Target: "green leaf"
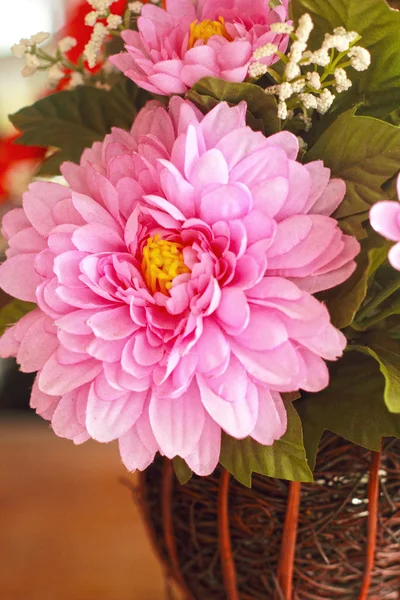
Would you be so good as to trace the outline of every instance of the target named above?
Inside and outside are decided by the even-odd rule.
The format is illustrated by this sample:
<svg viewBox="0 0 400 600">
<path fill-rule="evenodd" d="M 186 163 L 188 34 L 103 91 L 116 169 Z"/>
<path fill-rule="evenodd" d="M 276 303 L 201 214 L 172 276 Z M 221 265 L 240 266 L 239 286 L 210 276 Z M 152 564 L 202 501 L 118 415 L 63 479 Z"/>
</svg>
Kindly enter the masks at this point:
<svg viewBox="0 0 400 600">
<path fill-rule="evenodd" d="M 354 30 L 363 37 L 358 44 L 368 49 L 371 54 L 371 65 L 365 72 L 358 72 L 349 68 L 349 75 L 354 85 L 346 92 L 339 94 L 332 111 L 338 113 L 361 102 L 365 102 L 365 108 L 366 114 L 383 118 L 400 106 L 400 58 L 399 47 L 400 13 L 391 9 L 384 0 L 292 0 L 292 13 L 296 22 L 303 13 L 308 12 L 311 16 L 315 25 L 311 37 L 314 49 L 320 46 L 325 33 L 331 33 L 335 27 L 344 26 L 348 31 Z"/>
<path fill-rule="evenodd" d="M 313 480 L 312 474 L 308 465 L 303 441 L 301 423 L 296 411 L 292 403 L 287 403 L 288 427 L 286 434 L 271 446 L 264 446 L 249 438 L 240 441 L 223 434 L 220 462 L 237 480 L 247 487 L 251 487 L 252 472 L 267 476 L 289 480 L 309 482 Z"/>
<path fill-rule="evenodd" d="M 368 280 L 369 258 L 367 253 L 362 253 L 356 258 L 357 264 L 357 268 L 350 278 L 342 284 L 320 295 L 320 299 L 324 301 L 330 314 L 332 324 L 339 329 L 343 329 L 352 323 L 359 309 L 367 294 L 368 286 Z"/>
<path fill-rule="evenodd" d="M 44 163 L 40 172 L 41 175 L 52 175 L 57 174 L 60 164 L 64 161 L 78 162 L 84 149 L 90 147 L 94 142 L 103 140 L 112 127 L 130 128 L 139 108 L 143 105 L 147 93 L 143 92 L 127 80 L 107 91 L 88 86 L 79 86 L 75 90 L 59 92 L 39 100 L 31 106 L 22 109 L 10 117 L 11 122 L 22 134 L 16 143 L 29 146 L 54 147 L 60 151 L 53 155 L 48 163 Z"/>
<path fill-rule="evenodd" d="M 268 7 L 272 10 L 277 7 L 282 5 L 282 2 L 279 0 L 269 0 Z"/>
<path fill-rule="evenodd" d="M 389 412 L 384 401 L 385 381 L 379 370 L 377 362 L 371 358 L 355 352 L 346 352 L 342 359 L 332 365 L 330 370 L 331 374 L 330 383 L 326 389 L 316 394 L 308 394 L 296 402 L 296 408 L 302 421 L 304 442 L 310 467 L 314 468 L 318 445 L 323 432 L 328 430 L 354 443 L 371 450 L 380 451 L 382 437 L 395 437 L 400 438 L 400 416 Z"/>
<path fill-rule="evenodd" d="M 377 248 L 375 258 L 385 259 L 375 270 L 371 287 L 368 297 L 362 308 L 357 315 L 355 321 L 352 325 L 354 329 L 361 331 L 374 327 L 377 323 L 394 315 L 398 314 L 400 302 L 400 273 L 391 267 L 386 258 L 387 256 L 378 253 Z M 387 248 L 390 248 L 390 243 L 387 241 Z M 374 266 L 376 266 L 376 259 Z"/>
<path fill-rule="evenodd" d="M 339 329 L 343 329 L 352 324 L 362 304 L 367 296 L 370 280 L 380 265 L 386 260 L 390 243 L 369 228 L 369 237 L 365 241 L 361 252 L 356 258 L 357 267 L 351 277 L 342 284 L 330 290 L 319 294 L 319 298 L 325 302 L 329 311 L 333 325 Z M 373 243 L 377 244 L 377 247 L 368 247 Z"/>
<path fill-rule="evenodd" d="M 183 485 L 185 484 L 192 478 L 193 474 L 192 470 L 188 466 L 184 460 L 181 457 L 177 456 L 173 459 L 173 465 L 176 476 L 180 484 Z"/>
<path fill-rule="evenodd" d="M 20 320 L 24 316 L 36 308 L 35 304 L 15 299 L 0 310 L 0 336 L 4 333 L 7 327 L 14 324 Z"/>
<path fill-rule="evenodd" d="M 380 370 L 385 380 L 384 398 L 388 410 L 393 413 L 400 413 L 400 343 L 390 338 L 381 332 L 372 332 L 362 337 L 363 345 L 358 345 L 350 348 L 368 355 L 375 359 L 379 365 Z"/>
<path fill-rule="evenodd" d="M 266 135 L 270 135 L 279 131 L 280 127 L 280 121 L 277 116 L 277 105 L 274 97 L 266 95 L 261 87 L 248 83 L 230 83 L 214 77 L 205 77 L 198 82 L 188 93 L 186 97 L 193 102 L 204 112 L 208 112 L 220 102 L 225 101 L 231 105 L 236 105 L 245 100 L 247 104 L 247 121 L 249 126 L 254 130 L 261 131 Z"/>
<path fill-rule="evenodd" d="M 387 116 L 385 120 L 390 123 L 396 126 L 400 126 L 400 109 L 397 109 L 391 113 Z"/>
<path fill-rule="evenodd" d="M 339 220 L 346 219 L 355 215 L 366 214 L 374 203 L 387 197 L 381 186 L 394 175 L 400 168 L 400 129 L 383 121 L 369 117 L 354 115 L 354 111 L 350 110 L 341 115 L 321 136 L 305 157 L 305 161 L 323 160 L 325 165 L 331 169 L 333 176 L 342 178 L 346 182 L 347 192 L 345 198 L 333 216 Z"/>
<path fill-rule="evenodd" d="M 384 184 L 383 189 L 388 198 L 391 200 L 397 201 L 398 199 L 397 185 L 398 173 L 394 173 L 396 174 L 391 178 Z"/>
</svg>

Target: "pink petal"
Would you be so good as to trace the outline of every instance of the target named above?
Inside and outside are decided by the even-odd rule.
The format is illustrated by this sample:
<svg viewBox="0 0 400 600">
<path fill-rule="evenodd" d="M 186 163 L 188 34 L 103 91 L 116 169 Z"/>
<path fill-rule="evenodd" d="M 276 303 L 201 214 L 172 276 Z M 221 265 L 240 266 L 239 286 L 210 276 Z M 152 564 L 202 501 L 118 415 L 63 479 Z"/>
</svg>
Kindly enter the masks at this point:
<svg viewBox="0 0 400 600">
<path fill-rule="evenodd" d="M 230 348 L 225 336 L 217 324 L 210 319 L 206 319 L 204 322 L 203 331 L 201 336 L 193 350 L 193 352 L 197 352 L 199 358 L 198 367 L 198 371 L 202 373 L 208 373 L 214 371 L 226 361 L 230 353 Z"/>
<path fill-rule="evenodd" d="M 124 348 L 122 355 L 122 361 L 121 363 L 124 370 L 128 373 L 136 377 L 146 377 L 152 370 L 151 366 L 144 366 L 137 363 L 134 357 L 134 349 L 136 342 L 136 335 L 129 340 Z"/>
<path fill-rule="evenodd" d="M 179 221 L 185 221 L 185 217 L 178 208 L 169 202 L 165 199 L 159 196 L 151 195 L 146 195 L 143 199 L 150 204 L 164 211 L 175 219 Z"/>
<path fill-rule="evenodd" d="M 253 187 L 252 190 L 254 205 L 259 210 L 264 212 L 271 217 L 274 217 L 282 207 L 286 201 L 289 191 L 289 184 L 287 178 L 288 177 L 278 176 L 267 180 Z"/>
<path fill-rule="evenodd" d="M 327 185 L 326 189 L 318 200 L 307 213 L 312 214 L 319 214 L 329 216 L 341 205 L 346 193 L 346 185 L 344 181 L 340 179 L 331 179 Z"/>
<path fill-rule="evenodd" d="M 307 348 L 318 355 L 328 360 L 337 360 L 343 353 L 343 351 L 347 344 L 347 341 L 344 334 L 329 324 L 324 331 L 319 333 L 318 336 L 299 338 L 299 341 Z"/>
<path fill-rule="evenodd" d="M 252 207 L 252 198 L 250 192 L 243 184 L 232 184 L 220 185 L 211 191 L 207 193 L 202 197 L 200 209 L 200 217 L 210 224 L 212 224 L 220 220 L 229 221 L 233 219 L 242 218 L 249 213 Z"/>
<path fill-rule="evenodd" d="M 251 298 L 258 298 L 263 299 L 272 298 L 288 300 L 299 300 L 303 295 L 300 289 L 293 283 L 283 278 L 275 277 L 265 277 L 262 281 L 246 293 Z"/>
<path fill-rule="evenodd" d="M 289 171 L 288 175 L 289 179 L 289 193 L 284 204 L 280 210 L 275 216 L 276 220 L 279 221 L 291 216 L 301 214 L 305 211 L 311 190 L 311 177 L 308 171 L 301 164 L 294 161 L 288 161 Z"/>
<path fill-rule="evenodd" d="M 231 107 L 225 102 L 221 102 L 205 116 L 201 124 L 201 129 L 203 133 L 207 148 L 214 148 L 218 141 L 233 130 L 246 126 L 246 105 L 243 101 L 237 106 Z"/>
<path fill-rule="evenodd" d="M 19 342 L 15 338 L 15 327 L 8 327 L 0 338 L 0 358 L 6 358 L 16 356 L 19 348 Z"/>
<path fill-rule="evenodd" d="M 255 427 L 251 433 L 251 437 L 263 445 L 272 445 L 274 441 L 280 439 L 285 433 L 287 426 L 287 414 L 281 396 L 277 392 L 264 387 L 258 386 L 259 408 L 257 422 Z"/>
<path fill-rule="evenodd" d="M 44 366 L 40 373 L 38 382 L 40 390 L 51 395 L 64 395 L 74 390 L 84 384 L 93 380 L 102 369 L 102 364 L 92 358 L 75 364 L 60 364 L 57 359 L 54 353 Z"/>
<path fill-rule="evenodd" d="M 257 391 L 254 385 L 250 381 L 248 384 L 245 397 L 239 399 L 235 402 L 227 402 L 213 392 L 202 376 L 198 375 L 197 378 L 201 396 L 201 400 L 209 415 L 230 435 L 238 439 L 246 438 L 254 428 L 257 420 L 258 408 L 258 400 Z"/>
<path fill-rule="evenodd" d="M 217 143 L 216 148 L 222 152 L 226 159 L 230 170 L 231 170 L 247 156 L 257 150 L 261 150 L 267 146 L 266 138 L 259 132 L 253 132 L 249 127 L 244 128 L 243 127 L 229 132 Z"/>
<path fill-rule="evenodd" d="M 136 423 L 136 427 L 138 435 L 142 443 L 147 449 L 150 452 L 154 454 L 159 450 L 158 444 L 151 426 L 149 414 L 149 408 L 151 396 L 151 393 L 149 392 L 146 399 L 142 414 L 141 415 Z"/>
<path fill-rule="evenodd" d="M 82 442 L 82 433 L 85 439 L 91 439 L 85 428 L 79 423 L 77 416 L 77 405 L 76 396 L 73 394 L 67 394 L 60 399 L 52 419 L 52 427 L 55 433 L 60 437 L 74 440 L 78 438 L 80 443 Z"/>
<path fill-rule="evenodd" d="M 218 464 L 220 454 L 221 438 L 221 429 L 217 423 L 210 417 L 206 415 L 204 426 L 200 439 L 194 451 L 190 454 L 184 457 L 187 464 L 198 476 L 208 476 L 214 471 Z"/>
<path fill-rule="evenodd" d="M 32 226 L 27 218 L 25 212 L 22 208 L 16 208 L 11 210 L 10 210 L 3 216 L 2 221 L 2 230 L 4 237 L 8 240 L 13 236 L 18 233 Z"/>
<path fill-rule="evenodd" d="M 356 266 L 356 262 L 352 261 L 347 264 L 330 273 L 299 278 L 290 278 L 299 288 L 311 294 L 332 288 L 347 280 L 355 270 Z"/>
<path fill-rule="evenodd" d="M 167 10 L 169 14 L 174 15 L 175 18 L 179 20 L 182 19 L 194 21 L 197 15 L 193 3 L 189 0 L 167 0 Z M 147 11 L 148 9 L 146 7 L 146 14 L 148 14 Z"/>
<path fill-rule="evenodd" d="M 218 53 L 218 61 L 223 71 L 234 69 L 240 67 L 245 67 L 247 72 L 247 64 L 250 60 L 252 56 L 252 46 L 250 42 L 246 40 L 235 40 L 221 47 Z"/>
<path fill-rule="evenodd" d="M 250 317 L 250 310 L 245 293 L 241 289 L 233 287 L 226 287 L 222 289 L 221 300 L 216 312 L 216 314 L 222 325 L 227 332 L 232 335 L 237 335 L 247 327 Z"/>
<path fill-rule="evenodd" d="M 43 237 L 32 227 L 28 227 L 22 231 L 17 233 L 9 239 L 9 248 L 7 251 L 7 257 L 10 258 L 17 255 L 22 254 L 39 253 L 47 247 L 47 245 Z"/>
<path fill-rule="evenodd" d="M 272 218 L 262 211 L 254 208 L 243 220 L 243 223 L 245 227 L 247 235 L 247 241 L 249 245 L 251 245 L 259 241 L 274 237 L 276 230 L 276 225 Z"/>
<path fill-rule="evenodd" d="M 164 354 L 164 349 L 162 345 L 155 347 L 150 345 L 148 341 L 145 333 L 140 332 L 135 335 L 134 340 L 133 356 L 138 364 L 142 366 L 147 367 L 155 364 L 161 360 Z"/>
<path fill-rule="evenodd" d="M 93 383 L 89 392 L 86 421 L 87 430 L 93 439 L 106 443 L 117 439 L 130 430 L 142 413 L 144 402 L 148 392 L 128 392 L 119 398 L 112 400 L 103 400 L 97 394 Z"/>
<path fill-rule="evenodd" d="M 184 214 L 186 218 L 194 217 L 194 190 L 192 185 L 188 183 L 181 173 L 171 162 L 160 159 L 160 163 L 165 167 L 160 174 L 160 182 L 164 193 L 168 201 L 176 206 L 182 214 Z"/>
<path fill-rule="evenodd" d="M 184 83 L 187 88 L 194 86 L 198 81 L 204 77 L 209 77 L 216 76 L 218 72 L 218 67 L 214 62 L 214 65 L 211 69 L 207 64 L 186 64 L 184 65 L 180 74 L 180 77 Z M 212 62 L 211 60 L 206 62 Z"/>
<path fill-rule="evenodd" d="M 73 242 L 78 250 L 91 253 L 104 252 L 122 252 L 126 250 L 124 243 L 120 236 L 112 229 L 106 226 L 98 224 L 90 224 L 81 227 L 74 232 L 72 238 Z"/>
<path fill-rule="evenodd" d="M 248 376 L 245 369 L 235 356 L 231 355 L 228 367 L 224 372 L 224 373 L 216 377 L 212 377 L 206 378 L 207 385 L 212 389 L 214 393 L 225 401 L 230 402 L 243 401 L 246 395 L 248 382 Z"/>
<path fill-rule="evenodd" d="M 389 261 L 390 263 L 395 269 L 400 270 L 400 244 L 398 243 L 390 249 L 388 256 Z"/>
<path fill-rule="evenodd" d="M 64 186 L 54 183 L 41 181 L 33 184 L 29 187 L 29 191 L 24 194 L 23 199 L 23 207 L 26 215 L 31 223 L 40 234 L 47 236 L 50 232 L 57 224 L 54 218 L 53 211 L 53 207 L 59 202 L 70 197 L 71 193 L 70 189 Z"/>
<path fill-rule="evenodd" d="M 381 201 L 373 205 L 370 212 L 370 221 L 373 228 L 379 233 L 388 239 L 394 241 L 400 241 L 400 202 Z"/>
<path fill-rule="evenodd" d="M 306 391 L 315 393 L 324 389 L 329 383 L 329 372 L 325 362 L 317 355 L 304 348 L 299 348 L 299 352 L 304 360 L 306 367 L 306 377 L 301 384 L 301 388 Z"/>
<path fill-rule="evenodd" d="M 111 341 L 95 338 L 87 345 L 86 350 L 89 355 L 101 361 L 108 362 L 113 362 L 121 360 L 122 353 L 124 348 L 126 344 L 126 338 L 119 340 Z"/>
<path fill-rule="evenodd" d="M 17 361 L 19 362 L 21 371 L 27 373 L 34 372 L 40 370 L 55 351 L 60 344 L 56 335 L 47 331 L 45 327 L 46 323 L 46 317 L 44 316 L 36 321 L 29 327 L 22 340 L 17 355 Z"/>
<path fill-rule="evenodd" d="M 275 147 L 277 146 L 283 149 L 287 156 L 291 160 L 296 160 L 298 155 L 299 147 L 299 141 L 295 135 L 287 131 L 283 131 L 268 137 L 266 140 L 266 147 Z"/>
<path fill-rule="evenodd" d="M 151 425 L 155 436 L 161 450 L 168 458 L 172 458 L 177 455 L 184 457 L 192 453 L 197 445 L 199 441 L 203 428 L 205 420 L 205 416 L 197 384 L 193 383 L 184 394 L 179 397 L 174 399 L 159 397 L 153 393 L 150 403 L 149 413 Z"/>
<path fill-rule="evenodd" d="M 93 310 L 76 310 L 61 317 L 55 322 L 56 326 L 65 331 L 69 333 L 81 335 L 86 335 L 92 332 L 91 328 L 87 325 L 87 321 L 93 314 Z"/>
<path fill-rule="evenodd" d="M 28 302 L 36 302 L 36 290 L 43 280 L 41 276 L 35 271 L 34 266 L 36 254 L 22 254 L 6 260 L 0 267 L 0 287 L 9 295 Z"/>
<path fill-rule="evenodd" d="M 53 269 L 60 283 L 67 286 L 80 287 L 84 285 L 80 279 L 81 274 L 80 265 L 81 261 L 87 256 L 85 253 L 74 250 L 65 252 L 55 257 Z"/>
<path fill-rule="evenodd" d="M 294 377 L 298 376 L 300 368 L 298 354 L 291 344 L 287 342 L 278 347 L 268 351 L 259 352 L 245 348 L 231 341 L 231 348 L 233 353 L 239 360 L 246 369 L 250 375 L 261 382 L 275 386 L 286 386 L 291 383 Z"/>
<path fill-rule="evenodd" d="M 256 186 L 263 181 L 282 176 L 286 177 L 288 172 L 288 162 L 285 154 L 280 148 L 265 148 L 263 144 L 259 149 L 246 156 L 235 165 L 230 174 L 231 180 L 241 182 L 250 188 Z"/>
<path fill-rule="evenodd" d="M 107 310 L 95 313 L 87 320 L 87 324 L 92 330 L 97 337 L 106 340 L 119 340 L 127 337 L 139 329 L 138 325 L 132 321 L 128 304 L 120 307 Z"/>
<path fill-rule="evenodd" d="M 30 400 L 30 407 L 36 410 L 37 414 L 46 418 L 44 415 L 50 411 L 51 407 L 56 407 L 61 397 L 46 394 L 40 390 L 38 385 L 39 375 L 35 378 L 32 390 Z"/>
<path fill-rule="evenodd" d="M 92 223 L 102 225 L 111 229 L 119 233 L 120 229 L 117 223 L 107 210 L 106 210 L 97 202 L 88 196 L 74 192 L 72 192 L 72 200 L 73 204 L 84 220 L 88 224 Z"/>
<path fill-rule="evenodd" d="M 153 461 L 155 456 L 155 452 L 150 452 L 142 442 L 137 432 L 137 427 L 135 424 L 133 427 L 119 438 L 119 447 L 121 458 L 128 470 L 133 472 L 137 470 L 144 471 Z"/>
<path fill-rule="evenodd" d="M 211 149 L 203 154 L 194 165 L 190 173 L 189 180 L 196 190 L 200 191 L 205 187 L 214 184 L 228 184 L 229 178 L 229 173 L 227 164 L 221 152 L 215 149 Z"/>
<path fill-rule="evenodd" d="M 187 90 L 187 87 L 180 78 L 164 73 L 159 73 L 148 76 L 148 80 L 152 87 L 156 89 L 158 94 L 164 95 L 177 94 L 185 94 Z"/>
<path fill-rule="evenodd" d="M 288 340 L 288 333 L 283 321 L 273 311 L 253 306 L 250 312 L 250 319 L 246 329 L 234 338 L 241 345 L 252 350 L 270 350 L 280 345 Z"/>
</svg>

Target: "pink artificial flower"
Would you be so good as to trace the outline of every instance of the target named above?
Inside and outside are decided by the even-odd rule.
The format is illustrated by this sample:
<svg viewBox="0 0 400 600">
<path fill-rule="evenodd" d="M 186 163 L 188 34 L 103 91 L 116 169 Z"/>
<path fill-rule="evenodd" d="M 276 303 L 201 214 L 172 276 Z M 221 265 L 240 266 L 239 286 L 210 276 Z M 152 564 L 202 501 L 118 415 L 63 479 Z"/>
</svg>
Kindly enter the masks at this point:
<svg viewBox="0 0 400 600">
<path fill-rule="evenodd" d="M 214 76 L 230 82 L 242 82 L 247 78 L 250 64 L 255 61 L 252 54 L 255 50 L 269 43 L 275 44 L 281 52 L 285 52 L 288 42 L 288 35 L 277 34 L 270 30 L 270 24 L 278 22 L 285 22 L 288 16 L 288 0 L 283 0 L 282 4 L 273 9 L 269 8 L 269 0 L 184 0 L 167 0 L 166 10 L 150 4 L 143 7 L 141 15 L 138 20 L 138 32 L 130 30 L 122 33 L 127 52 L 111 57 L 110 61 L 141 87 L 154 93 L 163 95 L 183 94 L 204 76 Z M 268 67 L 278 59 L 276 54 L 259 60 Z"/>
<path fill-rule="evenodd" d="M 397 242 L 389 251 L 388 258 L 391 265 L 396 269 L 400 271 L 400 205 L 398 202 L 390 201 L 382 201 L 373 205 L 370 211 L 370 222 L 374 230 L 389 240 Z M 399 200 L 400 198 L 400 173 L 397 180 L 397 189 Z"/>
<path fill-rule="evenodd" d="M 23 199 L 23 207 L 5 215 L 2 226 L 9 243 L 7 259 L 0 269 L 0 287 L 20 299 L 36 302 L 39 307 L 6 332 L 0 342 L 0 355 L 16 356 L 23 372 L 38 372 L 30 405 L 51 422 L 55 433 L 79 443 L 91 438 L 105 443 L 118 438 L 123 461 L 129 469 L 144 469 L 151 463 L 157 450 L 168 457 L 181 456 L 197 474 L 208 475 L 218 464 L 222 429 L 237 439 L 250 436 L 262 444 L 271 444 L 286 432 L 286 412 L 279 392 L 299 390 L 319 391 L 329 383 L 325 360 L 337 360 L 346 344 L 344 335 L 331 325 L 327 308 L 310 294 L 340 284 L 352 273 L 359 243 L 342 233 L 330 215 L 344 198 L 345 184 L 332 178 L 320 160 L 304 166 L 296 161 L 298 142 L 294 134 L 282 132 L 267 138 L 245 126 L 246 103 L 233 108 L 222 102 L 204 117 L 191 103 L 174 96 L 167 110 L 154 100 L 139 113 L 130 133 L 116 128 L 105 140 L 83 153 L 80 166 L 66 162 L 61 170 L 70 187 L 47 182 L 33 183 Z"/>
</svg>

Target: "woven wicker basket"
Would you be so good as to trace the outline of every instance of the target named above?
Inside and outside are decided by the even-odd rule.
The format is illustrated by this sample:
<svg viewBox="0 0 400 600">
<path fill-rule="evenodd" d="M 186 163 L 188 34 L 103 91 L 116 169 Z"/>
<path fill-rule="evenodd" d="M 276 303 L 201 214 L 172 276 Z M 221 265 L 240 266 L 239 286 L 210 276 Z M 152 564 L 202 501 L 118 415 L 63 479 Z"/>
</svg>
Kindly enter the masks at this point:
<svg viewBox="0 0 400 600">
<path fill-rule="evenodd" d="M 289 484 L 283 481 L 254 475 L 252 489 L 245 488 L 220 468 L 208 478 L 193 477 L 190 482 L 182 486 L 176 481 L 171 462 L 160 459 L 142 475 L 137 495 L 149 531 L 169 578 L 177 582 L 187 600 L 400 600 L 400 440 L 386 440 L 382 453 L 372 453 L 328 433 L 321 444 L 313 484 Z"/>
</svg>

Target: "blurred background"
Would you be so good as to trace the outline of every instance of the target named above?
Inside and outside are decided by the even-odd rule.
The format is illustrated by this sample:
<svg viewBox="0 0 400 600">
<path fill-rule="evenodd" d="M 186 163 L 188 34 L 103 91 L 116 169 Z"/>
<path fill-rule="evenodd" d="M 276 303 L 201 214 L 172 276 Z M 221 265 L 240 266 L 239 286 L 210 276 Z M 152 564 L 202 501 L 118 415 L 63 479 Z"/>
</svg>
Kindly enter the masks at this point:
<svg viewBox="0 0 400 600">
<path fill-rule="evenodd" d="M 164 596 L 164 586 L 159 565 L 153 555 L 141 524 L 130 487 L 135 487 L 135 477 L 127 473 L 120 460 L 117 446 L 113 444 L 104 445 L 91 442 L 75 447 L 72 442 L 55 437 L 49 426 L 29 409 L 29 393 L 33 380 L 32 376 L 19 373 L 14 360 L 0 360 L 0 600 L 161 600 Z M 8 115 L 33 102 L 48 91 L 43 73 L 27 78 L 20 76 L 24 61 L 11 56 L 10 46 L 40 31 L 55 33 L 74 17 L 86 0 L 1 0 L 2 16 L 0 23 L 0 214 L 20 204 L 22 193 L 35 171 L 41 154 L 12 144 L 15 132 L 7 119 Z M 4 306 L 8 299 L 0 293 L 0 306 Z M 4 254 L 5 242 L 0 237 L 0 253 Z"/>
</svg>

